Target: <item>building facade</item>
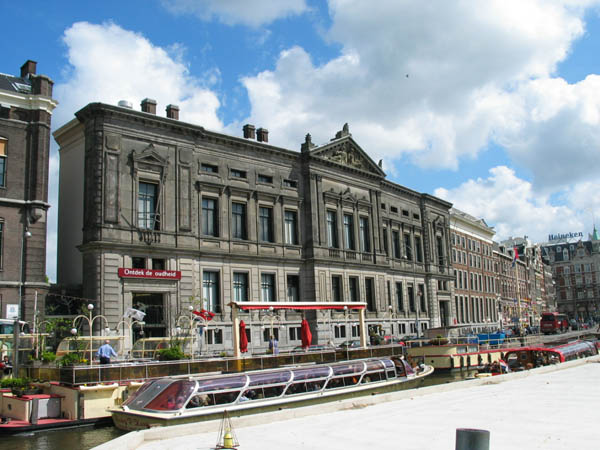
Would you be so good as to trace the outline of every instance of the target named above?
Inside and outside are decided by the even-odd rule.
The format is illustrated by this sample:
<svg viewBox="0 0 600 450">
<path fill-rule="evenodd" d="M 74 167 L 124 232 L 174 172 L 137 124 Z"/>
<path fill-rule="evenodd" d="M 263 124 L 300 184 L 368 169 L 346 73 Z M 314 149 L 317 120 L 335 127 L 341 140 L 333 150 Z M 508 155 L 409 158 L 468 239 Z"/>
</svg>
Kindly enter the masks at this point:
<svg viewBox="0 0 600 450">
<path fill-rule="evenodd" d="M 20 76 L 0 74 L 0 312 L 4 318 L 19 318 L 31 322 L 34 318 L 34 310 L 44 311 L 44 304 L 49 285 L 46 276 L 46 241 L 48 201 L 48 181 L 51 115 L 57 103 L 52 97 L 53 82 L 46 76 L 36 74 L 36 62 L 29 60 L 21 67 Z"/>
<path fill-rule="evenodd" d="M 570 318 L 585 321 L 591 319 L 598 320 L 600 316 L 600 282 L 599 278 L 600 260 L 600 236 L 594 227 L 594 232 L 590 235 L 588 240 L 554 242 L 543 245 L 543 256 L 551 267 L 555 283 L 554 287 L 556 291 L 557 310 L 562 313 L 566 313 Z"/>
<path fill-rule="evenodd" d="M 96 299 L 97 309 L 111 326 L 119 322 L 128 307 L 146 311 L 146 335 L 169 336 L 192 308 L 204 308 L 216 314 L 203 337 L 210 351 L 226 350 L 231 347 L 231 301 L 366 301 L 368 326 L 381 334 L 408 335 L 428 327 L 454 322 L 449 251 L 449 203 L 388 181 L 380 165 L 373 162 L 352 137 L 346 124 L 328 144 L 316 146 L 308 134 L 299 152 L 268 145 L 268 130 L 245 125 L 243 137 L 229 136 L 179 121 L 177 106 L 167 105 L 165 117 L 156 116 L 156 101 L 145 99 L 139 112 L 125 106 L 94 103 L 77 112 L 75 118 L 53 134 L 60 147 L 60 182 L 58 258 L 58 284 L 81 285 L 84 297 Z M 289 311 L 277 313 L 243 313 L 252 348 L 265 348 L 270 332 L 275 334 L 283 348 L 300 345 L 301 312 Z M 306 312 L 316 342 L 339 342 L 357 337 L 357 318 L 348 313 Z"/>
<path fill-rule="evenodd" d="M 500 322 L 498 289 L 493 250 L 493 237 L 495 233 L 494 229 L 488 226 L 483 219 L 478 219 L 453 207 L 451 213 L 451 226 L 452 262 L 454 270 L 454 299 L 457 325 L 468 325 L 476 329 L 487 329 L 498 326 Z"/>
</svg>

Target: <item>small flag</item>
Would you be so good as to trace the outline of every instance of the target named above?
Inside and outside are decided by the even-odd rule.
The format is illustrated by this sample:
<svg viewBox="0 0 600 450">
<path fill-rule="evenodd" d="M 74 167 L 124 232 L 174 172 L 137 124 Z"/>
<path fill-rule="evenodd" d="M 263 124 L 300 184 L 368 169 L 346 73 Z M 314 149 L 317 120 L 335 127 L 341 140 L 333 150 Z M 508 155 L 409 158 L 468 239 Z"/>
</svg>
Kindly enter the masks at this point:
<svg viewBox="0 0 600 450">
<path fill-rule="evenodd" d="M 200 317 L 206 321 L 209 321 L 213 319 L 215 315 L 215 313 L 203 309 L 200 311 L 195 311 L 197 310 L 192 311 L 193 314 Z"/>
<path fill-rule="evenodd" d="M 512 267 L 515 267 L 517 259 L 519 258 L 519 256 L 518 252 L 517 247 L 514 247 L 513 250 L 513 256 Z"/>
</svg>

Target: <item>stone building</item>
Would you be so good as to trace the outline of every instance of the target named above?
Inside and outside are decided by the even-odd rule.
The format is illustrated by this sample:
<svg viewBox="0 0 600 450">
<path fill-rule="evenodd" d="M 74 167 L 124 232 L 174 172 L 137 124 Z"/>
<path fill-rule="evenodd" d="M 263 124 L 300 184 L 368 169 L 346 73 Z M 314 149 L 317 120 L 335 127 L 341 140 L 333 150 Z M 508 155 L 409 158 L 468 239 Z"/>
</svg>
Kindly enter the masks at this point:
<svg viewBox="0 0 600 450">
<path fill-rule="evenodd" d="M 36 301 L 38 311 L 44 311 L 44 302 L 49 286 L 46 276 L 46 243 L 48 200 L 48 182 L 51 115 L 58 102 L 52 99 L 53 82 L 46 76 L 36 74 L 36 62 L 29 60 L 21 67 L 20 77 L 0 73 L 0 312 L 3 317 L 18 317 L 27 321 L 33 321 Z"/>
<path fill-rule="evenodd" d="M 524 326 L 528 324 L 533 324 L 531 320 L 531 300 L 528 265 L 525 257 L 520 254 L 517 246 L 518 257 L 515 261 L 514 254 L 514 247 L 501 244 L 496 244 L 493 251 L 494 257 L 495 271 L 497 276 L 499 299 L 502 316 L 503 326 Z"/>
<path fill-rule="evenodd" d="M 146 311 L 146 334 L 167 337 L 193 306 L 215 312 L 203 338 L 211 351 L 231 348 L 230 301 L 366 301 L 368 326 L 379 333 L 399 335 L 416 333 L 416 328 L 452 323 L 454 316 L 449 251 L 449 203 L 388 181 L 379 163 L 375 164 L 352 137 L 346 124 L 328 144 L 316 146 L 308 134 L 299 152 L 268 144 L 268 130 L 245 125 L 243 138 L 218 133 L 178 120 L 178 107 L 167 105 L 165 118 L 156 115 L 156 102 L 146 98 L 137 112 L 130 107 L 91 103 L 76 113 L 74 119 L 53 133 L 60 147 L 60 177 L 58 267 L 58 284 L 81 284 L 84 297 L 96 299 L 96 312 L 105 316 L 112 327 L 129 307 Z M 252 348 L 264 348 L 269 332 L 275 332 L 282 348 L 300 345 L 301 312 L 288 311 L 273 314 L 243 313 Z M 356 318 L 350 314 L 307 312 L 315 342 L 340 342 L 357 336 Z"/>
<path fill-rule="evenodd" d="M 591 319 L 600 320 L 600 236 L 595 227 L 593 233 L 589 236 L 589 240 L 576 240 L 553 242 L 543 245 L 543 252 L 544 258 L 551 267 L 556 289 L 557 310 L 562 313 L 566 313 L 570 318 L 585 321 Z"/>
<path fill-rule="evenodd" d="M 456 325 L 468 325 L 476 329 L 488 328 L 499 324 L 499 299 L 493 252 L 493 238 L 495 231 L 482 219 L 478 219 L 455 208 L 451 208 L 451 228 L 452 262 L 454 270 L 454 298 L 456 313 Z"/>
</svg>

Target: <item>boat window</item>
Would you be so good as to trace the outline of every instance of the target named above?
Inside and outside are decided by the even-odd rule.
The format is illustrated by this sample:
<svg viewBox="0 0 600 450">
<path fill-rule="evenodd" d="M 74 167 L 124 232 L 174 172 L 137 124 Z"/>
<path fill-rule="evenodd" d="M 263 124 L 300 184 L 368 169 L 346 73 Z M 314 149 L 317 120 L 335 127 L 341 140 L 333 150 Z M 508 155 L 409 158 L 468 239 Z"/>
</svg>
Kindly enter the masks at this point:
<svg viewBox="0 0 600 450">
<path fill-rule="evenodd" d="M 249 386 L 253 386 L 285 383 L 289 382 L 291 378 L 291 371 L 277 371 L 279 372 L 257 373 L 249 375 Z"/>
<path fill-rule="evenodd" d="M 330 368 L 326 366 L 324 367 L 317 367 L 302 369 L 297 369 L 293 370 L 294 377 L 294 381 L 299 380 L 304 380 L 318 378 L 324 378 L 329 376 L 330 372 Z"/>
<path fill-rule="evenodd" d="M 388 370 L 387 373 L 387 377 L 388 379 L 395 378 L 396 378 L 396 374 L 395 370 Z"/>
<path fill-rule="evenodd" d="M 198 380 L 198 392 L 217 391 L 221 390 L 236 389 L 243 388 L 246 384 L 247 377 L 244 375 L 238 376 L 223 378 L 215 378 L 202 380 Z"/>
<path fill-rule="evenodd" d="M 360 374 L 364 369 L 364 362 L 357 362 L 355 363 L 335 365 L 332 366 L 334 376 L 335 375 L 356 374 Z"/>
<path fill-rule="evenodd" d="M 382 362 L 378 360 L 372 360 L 370 361 L 366 361 L 367 368 L 367 372 L 372 371 L 381 370 L 382 368 Z"/>
<path fill-rule="evenodd" d="M 331 378 L 328 382 L 325 389 L 334 389 L 348 386 L 352 386 L 357 385 L 360 379 L 360 375 L 355 375 L 353 376 L 341 377 Z"/>
<path fill-rule="evenodd" d="M 385 367 L 389 369 L 390 368 L 394 368 L 394 363 L 390 360 L 386 359 L 382 360 L 382 361 Z"/>
<path fill-rule="evenodd" d="M 145 383 L 136 391 L 132 394 L 129 397 L 123 404 L 123 405 L 131 407 L 140 406 L 140 407 L 167 385 L 171 381 L 167 380 L 153 380 Z M 149 389 L 152 393 L 144 396 L 142 399 L 142 394 Z M 159 387 L 153 386 L 158 383 Z"/>
<path fill-rule="evenodd" d="M 230 392 L 224 393 L 219 393 L 208 395 L 214 397 L 214 401 L 213 404 L 218 405 L 233 403 L 237 398 L 240 392 L 241 391 L 234 391 Z"/>
<path fill-rule="evenodd" d="M 206 394 L 200 394 L 192 397 L 186 406 L 186 408 L 193 408 L 214 405 L 214 396 Z"/>
<path fill-rule="evenodd" d="M 326 380 L 318 380 L 320 381 L 300 382 L 291 384 L 286 391 L 284 395 L 291 395 L 309 392 L 321 391 Z"/>
<path fill-rule="evenodd" d="M 168 385 L 165 389 L 163 389 L 149 402 L 145 405 L 144 409 L 164 411 L 172 411 L 180 409 L 184 407 L 195 388 L 196 383 L 194 381 L 178 380 Z"/>
<path fill-rule="evenodd" d="M 262 388 L 255 389 L 256 393 L 256 399 L 267 398 L 272 398 L 281 396 L 286 385 L 277 385 L 279 386 L 274 386 Z"/>
</svg>

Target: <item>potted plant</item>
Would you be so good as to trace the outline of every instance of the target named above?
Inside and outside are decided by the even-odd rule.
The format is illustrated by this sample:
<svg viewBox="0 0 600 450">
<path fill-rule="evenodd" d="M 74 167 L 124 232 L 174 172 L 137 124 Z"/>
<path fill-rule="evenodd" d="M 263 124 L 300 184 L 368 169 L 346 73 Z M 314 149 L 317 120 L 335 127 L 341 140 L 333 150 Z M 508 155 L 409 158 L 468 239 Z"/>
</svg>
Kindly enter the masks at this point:
<svg viewBox="0 0 600 450">
<path fill-rule="evenodd" d="M 10 388 L 13 395 L 20 397 L 24 395 L 30 395 L 37 394 L 41 393 L 41 389 L 33 385 L 33 380 L 26 377 L 20 378 L 11 378 L 2 380 L 0 386 L 3 388 Z"/>
</svg>

